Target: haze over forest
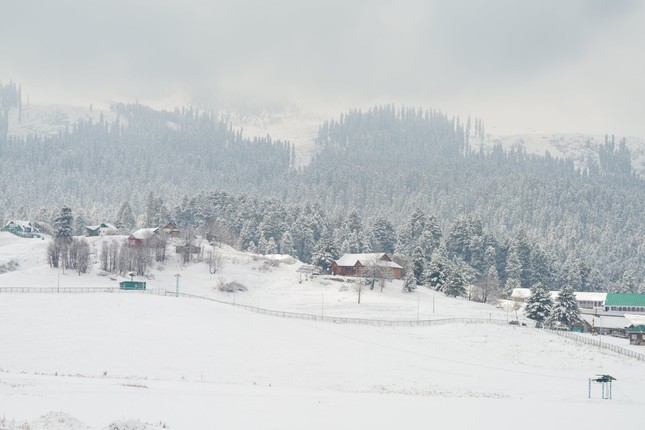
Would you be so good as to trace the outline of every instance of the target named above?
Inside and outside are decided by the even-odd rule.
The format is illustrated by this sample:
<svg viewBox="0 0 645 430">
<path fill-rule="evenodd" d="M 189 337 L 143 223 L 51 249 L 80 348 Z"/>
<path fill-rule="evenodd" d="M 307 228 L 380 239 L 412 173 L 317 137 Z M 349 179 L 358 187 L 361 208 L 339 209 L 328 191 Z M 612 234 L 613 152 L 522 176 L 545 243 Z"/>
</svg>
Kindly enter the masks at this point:
<svg viewBox="0 0 645 430">
<path fill-rule="evenodd" d="M 523 287 L 544 279 L 555 289 L 569 283 L 578 289 L 636 291 L 645 288 L 645 189 L 643 182 L 645 71 L 645 7 L 640 1 L 490 2 L 409 1 L 405 2 L 216 2 L 112 2 L 100 6 L 71 0 L 59 2 L 27 1 L 2 6 L 9 19 L 0 29 L 0 58 L 0 78 L 1 218 L 26 218 L 50 226 L 63 205 L 73 209 L 78 233 L 85 223 L 116 222 L 125 230 L 173 219 L 183 226 L 204 229 L 214 221 L 226 227 L 237 247 L 266 253 L 279 251 L 288 232 L 288 251 L 307 263 L 327 246 L 337 252 L 357 252 L 386 247 L 410 263 L 418 247 L 426 264 L 442 260 L 478 278 L 494 265 L 502 281 L 515 278 Z M 83 106 L 78 123 L 61 108 L 52 109 L 54 132 L 23 132 L 43 104 Z M 554 136 L 559 152 L 529 150 L 532 134 Z M 240 125 L 264 123 L 272 136 L 245 132 Z M 522 134 L 505 145 L 490 135 Z M 521 266 L 515 274 L 508 266 L 517 255 Z"/>
</svg>

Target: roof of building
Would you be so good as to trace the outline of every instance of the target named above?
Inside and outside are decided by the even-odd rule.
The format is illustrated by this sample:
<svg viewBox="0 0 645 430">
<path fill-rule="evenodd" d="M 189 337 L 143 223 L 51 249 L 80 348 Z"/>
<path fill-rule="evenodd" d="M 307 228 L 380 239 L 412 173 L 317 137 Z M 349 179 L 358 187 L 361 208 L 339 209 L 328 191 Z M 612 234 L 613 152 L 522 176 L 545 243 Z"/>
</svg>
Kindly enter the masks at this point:
<svg viewBox="0 0 645 430">
<path fill-rule="evenodd" d="M 626 318 L 618 316 L 606 316 L 600 317 L 588 314 L 581 314 L 581 318 L 590 325 L 594 324 L 593 325 L 598 328 L 619 329 L 624 329 L 632 325 L 631 321 Z"/>
<path fill-rule="evenodd" d="M 149 238 L 155 234 L 158 230 L 158 228 L 142 228 L 138 230 L 137 230 L 131 234 L 130 238 L 131 237 L 135 239 L 144 240 Z"/>
<path fill-rule="evenodd" d="M 599 292 L 574 292 L 577 301 L 596 301 L 605 302 L 608 293 Z M 514 299 L 527 299 L 531 296 L 531 292 L 529 288 L 514 288 L 511 297 Z M 554 301 L 558 296 L 560 291 L 550 291 L 550 296 Z"/>
<path fill-rule="evenodd" d="M 645 315 L 631 314 L 625 314 L 624 316 L 634 325 L 645 325 Z"/>
<path fill-rule="evenodd" d="M 30 221 L 22 220 L 9 220 L 6 224 L 5 226 L 9 226 L 7 225 L 12 224 L 23 227 L 31 227 L 31 225 Z"/>
<path fill-rule="evenodd" d="M 388 256 L 384 253 L 364 253 L 360 254 L 345 254 L 335 262 L 338 266 L 345 267 L 353 267 L 359 261 L 361 265 L 366 266 L 375 262 L 379 266 L 383 267 L 396 268 L 401 268 L 403 267 L 392 261 L 382 260 L 383 256 Z"/>
<path fill-rule="evenodd" d="M 645 333 L 645 325 L 636 325 L 638 326 L 634 326 L 628 329 L 628 332 L 633 333 Z"/>
<path fill-rule="evenodd" d="M 599 302 L 597 301 L 603 302 L 606 300 L 607 294 L 606 292 L 574 292 L 575 297 L 579 301 L 594 301 Z"/>
<path fill-rule="evenodd" d="M 631 294 L 611 293 L 607 293 L 607 297 L 605 303 L 606 306 L 645 306 L 645 294 Z"/>
</svg>

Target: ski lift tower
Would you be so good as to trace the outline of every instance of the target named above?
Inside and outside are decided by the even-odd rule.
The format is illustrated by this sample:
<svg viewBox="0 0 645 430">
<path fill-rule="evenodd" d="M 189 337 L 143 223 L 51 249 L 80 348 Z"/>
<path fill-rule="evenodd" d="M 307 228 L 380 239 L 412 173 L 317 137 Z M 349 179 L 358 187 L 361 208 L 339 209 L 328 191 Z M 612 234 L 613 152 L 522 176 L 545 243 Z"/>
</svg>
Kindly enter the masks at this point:
<svg viewBox="0 0 645 430">
<path fill-rule="evenodd" d="M 596 374 L 597 378 L 589 378 L 589 392 L 588 397 L 591 398 L 592 382 L 597 383 L 601 385 L 601 399 L 612 399 L 612 382 L 617 379 L 609 375 L 597 375 Z"/>
</svg>

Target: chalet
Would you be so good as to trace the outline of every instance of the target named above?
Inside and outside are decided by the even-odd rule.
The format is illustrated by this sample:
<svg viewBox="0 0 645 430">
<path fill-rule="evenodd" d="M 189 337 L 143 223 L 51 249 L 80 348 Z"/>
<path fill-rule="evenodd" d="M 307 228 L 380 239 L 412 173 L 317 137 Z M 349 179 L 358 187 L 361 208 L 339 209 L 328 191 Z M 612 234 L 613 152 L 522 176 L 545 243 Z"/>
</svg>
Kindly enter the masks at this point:
<svg viewBox="0 0 645 430">
<path fill-rule="evenodd" d="M 137 230 L 131 234 L 128 238 L 128 244 L 131 246 L 139 246 L 143 244 L 143 243 L 151 238 L 159 232 L 159 228 L 144 228 Z"/>
<path fill-rule="evenodd" d="M 367 253 L 365 254 L 345 254 L 339 259 L 332 262 L 329 269 L 330 273 L 334 275 L 347 276 L 359 276 L 364 272 L 365 268 L 374 265 L 382 271 L 395 278 L 401 278 L 403 267 L 392 261 L 390 257 L 384 253 Z"/>
<path fill-rule="evenodd" d="M 14 233 L 32 233 L 36 231 L 29 221 L 19 220 L 10 220 L 0 231 L 4 231 Z"/>
<path fill-rule="evenodd" d="M 179 230 L 177 225 L 173 222 L 168 222 L 168 223 L 161 227 L 160 230 L 169 237 L 174 238 L 174 237 L 178 237 L 180 234 L 180 230 Z"/>
<path fill-rule="evenodd" d="M 631 345 L 645 345 L 645 325 L 640 325 L 636 326 L 633 326 L 628 329 L 628 333 L 629 339 Z"/>
<path fill-rule="evenodd" d="M 85 235 L 88 237 L 108 235 L 118 234 L 118 228 L 110 223 L 102 223 L 98 225 L 89 226 L 85 226 Z"/>
</svg>

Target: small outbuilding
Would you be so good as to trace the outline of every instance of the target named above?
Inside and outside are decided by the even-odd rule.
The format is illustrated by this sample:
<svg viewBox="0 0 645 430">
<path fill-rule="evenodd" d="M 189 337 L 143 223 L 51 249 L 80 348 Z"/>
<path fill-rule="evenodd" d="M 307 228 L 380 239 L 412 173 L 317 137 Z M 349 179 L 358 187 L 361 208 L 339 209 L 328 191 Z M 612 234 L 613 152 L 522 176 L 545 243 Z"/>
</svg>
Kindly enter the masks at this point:
<svg viewBox="0 0 645 430">
<path fill-rule="evenodd" d="M 132 281 L 123 281 L 119 283 L 120 287 L 120 289 L 125 290 L 146 290 L 146 282 L 144 281 L 134 281 L 130 280 Z"/>
<path fill-rule="evenodd" d="M 631 345 L 645 345 L 645 325 L 639 325 L 630 327 L 627 331 L 629 339 Z"/>
</svg>

